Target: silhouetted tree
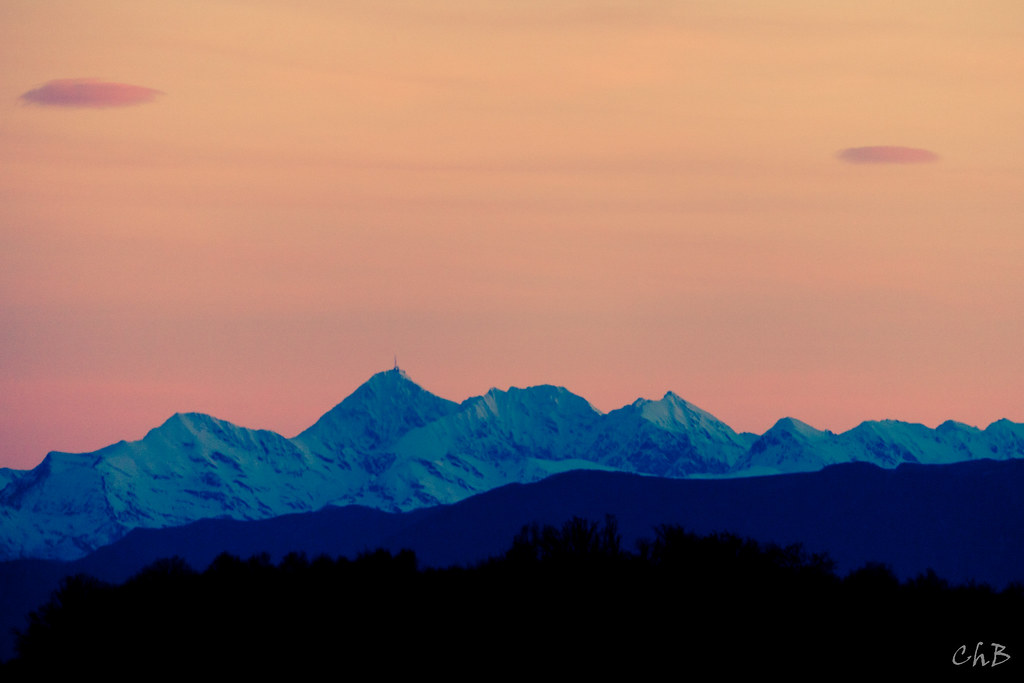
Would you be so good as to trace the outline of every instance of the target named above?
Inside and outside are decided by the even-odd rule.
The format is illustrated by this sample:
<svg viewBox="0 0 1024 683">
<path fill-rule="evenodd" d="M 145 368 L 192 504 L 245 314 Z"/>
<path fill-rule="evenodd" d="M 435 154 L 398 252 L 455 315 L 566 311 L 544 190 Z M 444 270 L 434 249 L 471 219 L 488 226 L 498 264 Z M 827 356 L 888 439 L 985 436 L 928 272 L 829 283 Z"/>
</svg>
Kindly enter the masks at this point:
<svg viewBox="0 0 1024 683">
<path fill-rule="evenodd" d="M 609 516 L 601 523 L 575 517 L 558 526 L 528 525 L 516 534 L 507 553 L 472 567 L 419 568 L 413 551 L 368 550 L 354 559 L 288 554 L 275 566 L 267 554 L 241 559 L 224 553 L 198 573 L 177 557 L 153 563 L 118 587 L 82 575 L 66 579 L 48 602 L 33 613 L 18 640 L 18 659 L 6 665 L 3 673 L 129 672 L 135 667 L 187 674 L 218 661 L 234 674 L 265 673 L 266 667 L 298 663 L 313 671 L 338 662 L 379 661 L 394 669 L 408 661 L 407 674 L 417 673 L 441 653 L 456 652 L 461 665 L 475 671 L 519 668 L 524 675 L 540 667 L 553 675 L 660 675 L 667 663 L 712 663 L 721 671 L 805 669 L 814 673 L 854 669 L 867 648 L 872 670 L 891 666 L 882 647 L 893 642 L 900 653 L 913 653 L 912 671 L 949 671 L 954 650 L 966 640 L 992 642 L 1021 635 L 1019 616 L 1024 610 L 1024 584 L 999 593 L 984 585 L 951 586 L 932 571 L 902 585 L 888 565 L 869 564 L 839 579 L 828 556 L 807 553 L 802 546 L 762 544 L 726 532 L 700 536 L 677 526 L 661 526 L 632 553 L 623 550 L 616 520 Z"/>
</svg>

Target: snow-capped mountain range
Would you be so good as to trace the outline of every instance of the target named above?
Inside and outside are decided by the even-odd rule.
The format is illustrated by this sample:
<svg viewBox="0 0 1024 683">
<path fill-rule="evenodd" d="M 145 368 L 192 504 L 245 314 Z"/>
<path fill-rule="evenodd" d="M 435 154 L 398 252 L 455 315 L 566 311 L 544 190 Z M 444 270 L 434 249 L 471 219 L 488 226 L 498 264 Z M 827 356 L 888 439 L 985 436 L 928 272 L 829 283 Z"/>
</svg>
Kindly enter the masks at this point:
<svg viewBox="0 0 1024 683">
<path fill-rule="evenodd" d="M 174 527 L 205 518 L 262 519 L 334 505 L 362 505 L 392 512 L 452 503 L 505 484 L 533 482 L 566 470 L 599 469 L 669 477 L 762 475 L 817 470 L 834 463 L 861 461 L 888 468 L 907 462 L 942 464 L 968 460 L 1024 458 L 1024 425 L 1001 419 L 984 430 L 949 421 L 935 429 L 897 421 L 866 422 L 844 434 L 820 431 L 789 417 L 781 420 L 763 435 L 738 433 L 713 416 L 670 392 L 658 401 L 642 399 L 605 415 L 564 388 L 549 386 L 496 390 L 458 404 L 428 393 L 397 368 L 377 374 L 292 440 L 270 431 L 246 429 L 201 413 L 177 414 L 136 442 L 123 441 L 89 454 L 50 453 L 33 471 L 0 470 L 0 559 L 35 558 L 74 559 L 123 537 L 130 529 Z"/>
</svg>

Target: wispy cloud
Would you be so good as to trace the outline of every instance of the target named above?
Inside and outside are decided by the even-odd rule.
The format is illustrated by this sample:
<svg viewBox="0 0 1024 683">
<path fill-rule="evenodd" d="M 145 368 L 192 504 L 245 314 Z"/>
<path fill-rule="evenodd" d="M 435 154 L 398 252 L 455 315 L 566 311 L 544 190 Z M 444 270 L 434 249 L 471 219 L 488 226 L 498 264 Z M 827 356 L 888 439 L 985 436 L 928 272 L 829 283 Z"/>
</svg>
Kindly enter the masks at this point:
<svg viewBox="0 0 1024 683">
<path fill-rule="evenodd" d="M 843 149 L 838 153 L 838 157 L 845 162 L 859 164 L 900 164 L 929 163 L 937 161 L 939 157 L 934 153 L 928 150 L 897 146 L 868 146 Z"/>
<path fill-rule="evenodd" d="M 48 106 L 92 108 L 120 107 L 140 104 L 152 101 L 161 92 L 151 88 L 135 85 L 90 79 L 74 78 L 76 79 L 59 79 L 50 81 L 40 87 L 23 93 L 19 98 L 33 104 Z"/>
</svg>

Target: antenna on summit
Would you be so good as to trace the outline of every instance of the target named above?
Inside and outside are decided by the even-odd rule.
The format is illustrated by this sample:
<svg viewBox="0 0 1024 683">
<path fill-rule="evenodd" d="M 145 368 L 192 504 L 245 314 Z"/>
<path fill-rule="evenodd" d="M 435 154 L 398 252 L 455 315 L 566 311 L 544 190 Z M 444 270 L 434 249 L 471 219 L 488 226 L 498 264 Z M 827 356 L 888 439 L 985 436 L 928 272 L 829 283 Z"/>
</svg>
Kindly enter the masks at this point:
<svg viewBox="0 0 1024 683">
<path fill-rule="evenodd" d="M 399 368 L 397 361 L 397 354 L 395 354 L 394 359 L 394 370 L 398 372 Z"/>
</svg>

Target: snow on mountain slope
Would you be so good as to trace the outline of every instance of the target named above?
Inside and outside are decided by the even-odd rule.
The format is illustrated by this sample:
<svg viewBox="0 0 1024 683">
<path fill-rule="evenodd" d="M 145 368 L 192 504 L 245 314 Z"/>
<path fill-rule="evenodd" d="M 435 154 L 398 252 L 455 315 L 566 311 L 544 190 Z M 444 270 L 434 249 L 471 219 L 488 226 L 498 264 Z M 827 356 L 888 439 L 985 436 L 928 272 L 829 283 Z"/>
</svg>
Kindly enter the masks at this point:
<svg viewBox="0 0 1024 683">
<path fill-rule="evenodd" d="M 329 495 L 321 492 L 330 487 L 335 470 L 314 458 L 287 439 L 271 431 L 245 429 L 209 416 L 194 413 L 175 415 L 140 441 L 123 446 L 105 454 L 101 466 L 115 512 L 120 519 L 147 526 L 156 525 L 166 526 L 170 520 L 222 515 L 243 519 L 321 507 Z"/>
<path fill-rule="evenodd" d="M 530 457 L 554 460 L 576 457 L 585 447 L 591 432 L 601 416 L 586 400 L 562 388 L 550 386 L 539 386 L 525 389 L 511 388 L 507 391 L 492 389 L 483 396 L 467 399 L 456 412 L 407 433 L 394 447 L 396 454 L 405 457 L 439 458 L 451 453 L 466 453 L 485 460 L 499 461 L 521 457 Z"/>
<path fill-rule="evenodd" d="M 626 471 L 674 477 L 698 473 L 721 474 L 730 471 L 749 446 L 749 439 L 739 434 L 710 414 L 668 391 L 660 401 L 640 399 L 607 415 L 592 446 L 594 460 L 613 468 Z"/>
<path fill-rule="evenodd" d="M 465 400 L 457 412 L 405 433 L 388 452 L 394 457 L 388 468 L 358 493 L 334 503 L 357 503 L 385 509 L 403 510 L 452 502 L 511 482 L 529 482 L 569 469 L 601 468 L 585 456 L 594 428 L 602 416 L 586 400 L 562 388 L 550 386 L 539 386 L 525 389 L 511 388 L 507 391 L 493 389 L 483 396 Z"/>
<path fill-rule="evenodd" d="M 864 459 L 884 467 L 894 467 L 902 462 L 948 461 L 945 444 L 934 437 L 932 431 L 923 425 L 890 420 L 864 422 L 848 432 L 844 433 L 845 440 L 855 442 L 865 455 Z"/>
<path fill-rule="evenodd" d="M 367 453 L 388 448 L 408 431 L 432 422 L 456 411 L 460 407 L 457 403 L 435 396 L 412 382 L 404 372 L 397 369 L 376 374 L 348 397 L 321 417 L 316 423 L 292 440 L 312 452 L 326 456 L 356 453 Z"/>
<path fill-rule="evenodd" d="M 987 453 L 984 457 L 996 459 L 1002 459 L 1024 457 L 1024 424 L 1012 422 L 1006 419 L 999 419 L 984 430 L 985 442 Z M 974 452 L 981 453 L 986 452 L 983 446 Z M 979 454 L 975 457 L 983 457 Z"/>
<path fill-rule="evenodd" d="M 345 491 L 345 478 L 283 437 L 272 432 L 248 430 L 202 414 L 177 414 L 136 442 L 119 442 L 91 454 L 50 453 L 40 466 L 0 493 L 0 505 L 14 511 L 18 523 L 0 526 L 0 545 L 9 556 L 66 557 L 68 544 L 79 552 L 95 549 L 135 527 L 168 527 L 208 517 L 255 519 L 320 508 Z"/>
<path fill-rule="evenodd" d="M 893 420 L 867 421 L 842 434 L 818 430 L 792 418 L 784 418 L 754 442 L 747 453 L 736 465 L 736 471 L 761 474 L 820 470 L 824 466 L 846 462 L 868 462 L 884 468 L 892 468 L 902 463 L 945 464 L 980 459 L 999 459 L 1024 457 L 1024 426 L 1003 419 L 984 430 L 951 421 L 945 422 L 935 429 L 918 424 Z"/>
<path fill-rule="evenodd" d="M 54 452 L 47 455 L 41 464 L 0 492 L 0 523 L 0 551 L 3 559 L 26 557 L 55 558 L 70 558 L 83 555 L 97 547 L 115 540 L 128 530 L 117 522 L 106 498 L 97 494 L 103 490 L 102 477 L 95 467 L 101 459 L 98 454 L 67 454 Z M 89 541 L 80 538 L 83 533 L 89 534 Z"/>
<path fill-rule="evenodd" d="M 23 470 L 16 470 L 8 468 L 0 468 L 0 491 L 2 491 L 10 484 L 18 480 L 27 474 L 27 471 Z"/>
<path fill-rule="evenodd" d="M 814 471 L 828 465 L 849 461 L 849 456 L 836 435 L 829 431 L 820 431 L 796 419 L 787 417 L 781 419 L 770 429 L 753 443 L 748 451 L 737 464 L 737 470 L 767 474 L 785 472 Z"/>
<path fill-rule="evenodd" d="M 458 404 L 428 393 L 397 368 L 375 375 L 293 440 L 270 431 L 246 429 L 201 413 L 177 414 L 136 442 L 119 442 L 90 454 L 51 453 L 35 470 L 0 472 L 0 559 L 27 557 L 71 559 L 119 538 L 133 528 L 164 528 L 206 518 L 260 519 L 335 505 L 360 504 L 393 512 L 455 502 L 508 483 L 529 483 L 571 469 L 603 469 L 667 477 L 730 476 L 819 470 L 829 464 L 863 461 L 890 468 L 904 462 L 940 464 L 972 459 L 1024 457 L 1024 426 L 1001 419 L 984 430 L 948 421 L 937 429 L 896 421 L 867 422 L 841 435 L 820 431 L 789 417 L 781 420 L 763 435 L 739 434 L 707 412 L 670 392 L 657 401 L 642 399 L 604 415 L 583 399 L 563 388 L 548 385 L 491 391 Z"/>
<path fill-rule="evenodd" d="M 332 504 L 345 504 L 366 500 L 366 504 L 383 509 L 403 509 L 380 496 L 366 493 L 380 489 L 379 478 L 393 466 L 396 458 L 393 448 L 398 441 L 411 431 L 430 425 L 459 410 L 459 404 L 439 397 L 421 388 L 398 368 L 389 371 L 377 373 L 348 397 L 321 417 L 317 422 L 292 440 L 295 445 L 321 462 L 340 470 L 336 476 L 346 484 L 331 499 Z"/>
</svg>

